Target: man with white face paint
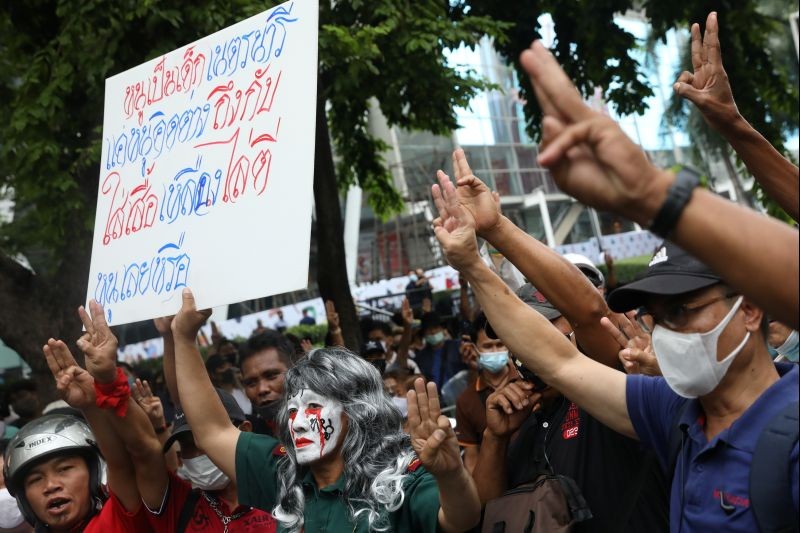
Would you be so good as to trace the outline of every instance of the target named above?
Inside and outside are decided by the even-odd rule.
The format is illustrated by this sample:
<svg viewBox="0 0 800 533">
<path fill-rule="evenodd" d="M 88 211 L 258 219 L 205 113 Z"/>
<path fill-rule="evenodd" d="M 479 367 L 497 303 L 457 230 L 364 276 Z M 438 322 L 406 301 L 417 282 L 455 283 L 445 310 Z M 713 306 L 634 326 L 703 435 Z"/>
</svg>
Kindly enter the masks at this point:
<svg viewBox="0 0 800 533">
<path fill-rule="evenodd" d="M 683 251 L 669 244 L 657 251 L 644 278 L 610 294 L 609 305 L 617 313 L 644 305 L 656 323 L 652 342 L 665 378 L 625 374 L 588 358 L 544 319 L 508 290 L 504 282 L 480 260 L 475 235 L 483 212 L 465 207 L 469 193 L 461 194 L 447 177 L 440 175 L 440 183 L 432 190 L 440 215 L 433 226 L 449 263 L 467 279 L 496 333 L 525 366 L 605 425 L 654 449 L 672 480 L 670 523 L 671 531 L 754 531 L 796 527 L 798 505 L 798 398 L 800 382 L 797 366 L 773 363 L 767 350 L 763 311 L 748 300 L 728 289 L 720 277 Z M 774 454 L 756 453 L 764 442 L 777 443 Z M 767 461 L 756 469 L 754 457 Z M 677 434 L 677 448 L 669 443 Z"/>
<path fill-rule="evenodd" d="M 408 531 L 465 531 L 476 525 L 480 517 L 480 504 L 474 483 L 462 463 L 455 434 L 446 416 L 441 415 L 436 387 L 418 378 L 414 391 L 408 392 L 408 434 L 401 432 L 402 416 L 386 392 L 379 372 L 364 359 L 340 347 L 313 350 L 285 374 L 283 405 L 278 414 L 280 441 L 270 436 L 240 432 L 229 420 L 210 383 L 195 341 L 197 332 L 210 313 L 197 311 L 192 293 L 185 288 L 182 307 L 171 325 L 175 339 L 177 381 L 180 398 L 198 444 L 225 474 L 238 485 L 240 503 L 270 511 L 279 522 L 278 531 L 331 532 L 363 532 L 375 530 Z"/>
<path fill-rule="evenodd" d="M 305 465 L 321 459 L 336 449 L 343 426 L 343 408 L 341 403 L 334 399 L 322 396 L 308 389 L 303 389 L 288 399 L 287 406 L 289 417 L 289 428 L 295 449 L 297 464 Z"/>
</svg>

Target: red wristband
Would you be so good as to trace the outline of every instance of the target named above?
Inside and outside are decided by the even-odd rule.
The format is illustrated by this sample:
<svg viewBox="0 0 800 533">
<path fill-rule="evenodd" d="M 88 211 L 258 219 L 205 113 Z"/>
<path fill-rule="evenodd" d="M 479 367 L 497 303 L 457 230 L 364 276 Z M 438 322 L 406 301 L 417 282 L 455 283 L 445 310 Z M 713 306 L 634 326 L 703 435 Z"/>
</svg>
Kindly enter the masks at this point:
<svg viewBox="0 0 800 533">
<path fill-rule="evenodd" d="M 113 382 L 105 384 L 101 384 L 95 381 L 94 386 L 96 397 L 96 405 L 101 408 L 108 409 L 113 409 L 116 416 L 123 417 L 126 415 L 130 393 L 130 387 L 127 378 L 120 367 L 117 367 L 117 375 Z"/>
</svg>

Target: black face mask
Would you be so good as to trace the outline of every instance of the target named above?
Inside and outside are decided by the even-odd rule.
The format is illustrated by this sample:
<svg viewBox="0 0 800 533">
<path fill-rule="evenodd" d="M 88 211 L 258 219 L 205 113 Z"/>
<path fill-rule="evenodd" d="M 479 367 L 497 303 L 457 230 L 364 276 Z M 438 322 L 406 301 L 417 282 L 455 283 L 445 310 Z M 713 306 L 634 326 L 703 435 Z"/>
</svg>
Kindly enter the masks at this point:
<svg viewBox="0 0 800 533">
<path fill-rule="evenodd" d="M 381 375 L 381 377 L 384 373 L 386 369 L 387 364 L 385 359 L 375 359 L 367 361 L 376 368 Z"/>
<path fill-rule="evenodd" d="M 263 405 L 255 406 L 255 410 L 259 417 L 264 420 L 268 422 L 275 421 L 277 417 L 277 413 L 280 406 L 280 400 L 273 400 Z"/>
</svg>

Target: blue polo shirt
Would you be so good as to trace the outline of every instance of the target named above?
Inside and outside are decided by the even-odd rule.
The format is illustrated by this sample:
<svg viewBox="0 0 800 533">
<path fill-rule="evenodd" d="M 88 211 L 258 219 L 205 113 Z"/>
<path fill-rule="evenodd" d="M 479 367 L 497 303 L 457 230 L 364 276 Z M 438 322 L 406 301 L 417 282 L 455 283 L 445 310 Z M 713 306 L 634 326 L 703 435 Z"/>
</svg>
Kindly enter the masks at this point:
<svg viewBox="0 0 800 533">
<path fill-rule="evenodd" d="M 729 427 L 708 442 L 703 431 L 705 418 L 699 401 L 682 398 L 671 390 L 664 379 L 638 375 L 627 376 L 626 395 L 629 417 L 641 442 L 654 450 L 666 470 L 669 459 L 670 430 L 675 415 L 685 402 L 690 402 L 679 423 L 686 427 L 688 438 L 674 471 L 670 499 L 670 530 L 674 532 L 736 531 L 749 532 L 758 531 L 756 520 L 750 509 L 749 483 L 750 465 L 757 441 L 765 425 L 786 405 L 797 400 L 800 393 L 800 373 L 796 364 L 775 363 L 781 378 L 770 387 Z M 799 496 L 798 444 L 794 445 L 790 458 L 791 464 L 792 498 L 797 512 Z M 727 504 L 736 507 L 731 514 L 727 514 L 720 505 L 721 491 Z"/>
</svg>

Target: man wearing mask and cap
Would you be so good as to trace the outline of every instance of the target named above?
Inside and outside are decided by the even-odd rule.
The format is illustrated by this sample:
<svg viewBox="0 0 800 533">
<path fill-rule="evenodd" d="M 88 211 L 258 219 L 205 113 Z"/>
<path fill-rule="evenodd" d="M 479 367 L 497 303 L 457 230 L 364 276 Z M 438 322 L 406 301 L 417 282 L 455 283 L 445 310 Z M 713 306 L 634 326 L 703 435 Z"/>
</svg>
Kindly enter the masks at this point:
<svg viewBox="0 0 800 533">
<path fill-rule="evenodd" d="M 170 398 L 177 408 L 171 435 L 164 443 L 163 452 L 167 452 L 177 442 L 180 448 L 179 455 L 181 463 L 177 475 L 170 471 L 164 485 L 164 497 L 155 505 L 145 503 L 153 529 L 160 532 L 207 531 L 241 532 L 276 531 L 276 522 L 269 513 L 238 504 L 238 488 L 208 457 L 196 443 L 190 427 L 182 409 L 176 378 L 174 340 L 171 330 L 172 317 L 163 317 L 154 320 L 157 329 L 164 339 L 163 369 Z M 219 388 L 214 388 L 232 423 L 242 431 L 251 432 L 253 426 L 231 394 Z M 270 334 L 266 332 L 250 338 L 247 351 L 241 356 L 241 362 L 253 354 L 252 345 L 261 346 L 250 341 Z"/>
<path fill-rule="evenodd" d="M 421 317 L 421 330 L 424 340 L 425 346 L 416 353 L 415 360 L 423 375 L 430 381 L 435 383 L 440 391 L 444 384 L 458 372 L 467 368 L 460 355 L 460 340 L 447 339 L 439 314 L 433 312 L 428 312 Z"/>
<path fill-rule="evenodd" d="M 176 441 L 180 447 L 179 456 L 182 464 L 178 470 L 178 475 L 170 474 L 169 489 L 160 509 L 148 509 L 154 515 L 151 522 L 155 531 L 167 533 L 189 531 L 228 532 L 268 532 L 276 530 L 276 522 L 272 515 L 261 510 L 238 504 L 238 493 L 236 484 L 221 471 L 196 444 L 191 429 L 183 412 L 179 410 L 176 414 L 171 435 L 164 445 L 165 454 Z M 216 392 L 232 423 L 241 431 L 250 432 L 250 423 L 232 395 L 216 387 Z"/>
<path fill-rule="evenodd" d="M 477 363 L 478 367 L 478 374 L 474 382 L 469 384 L 456 400 L 456 434 L 460 445 L 464 450 L 464 463 L 471 474 L 478 459 L 479 449 L 483 433 L 486 427 L 486 399 L 490 394 L 504 386 L 512 377 L 516 377 L 516 372 L 510 360 L 508 350 L 500 339 L 490 338 L 485 330 L 487 324 L 485 315 L 481 311 L 473 322 L 471 329 L 471 339 L 478 353 Z"/>
</svg>

